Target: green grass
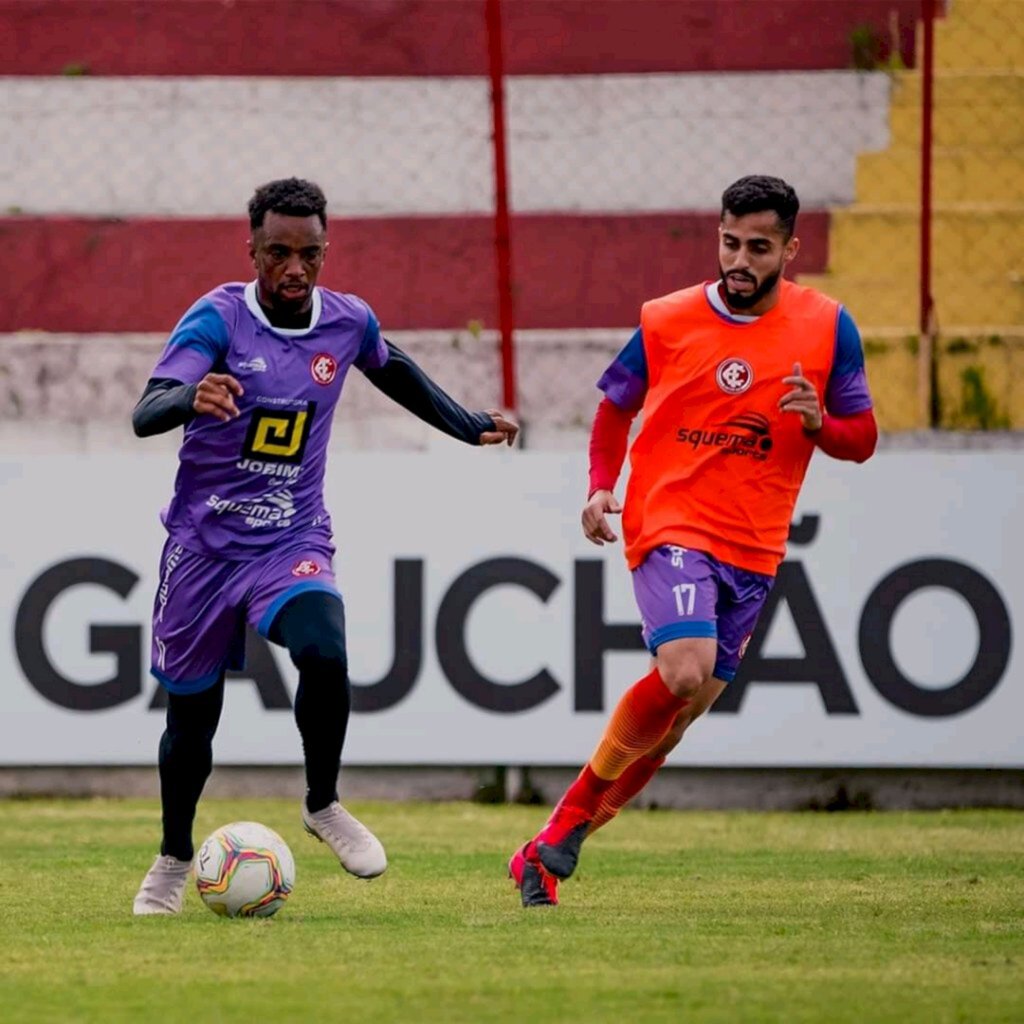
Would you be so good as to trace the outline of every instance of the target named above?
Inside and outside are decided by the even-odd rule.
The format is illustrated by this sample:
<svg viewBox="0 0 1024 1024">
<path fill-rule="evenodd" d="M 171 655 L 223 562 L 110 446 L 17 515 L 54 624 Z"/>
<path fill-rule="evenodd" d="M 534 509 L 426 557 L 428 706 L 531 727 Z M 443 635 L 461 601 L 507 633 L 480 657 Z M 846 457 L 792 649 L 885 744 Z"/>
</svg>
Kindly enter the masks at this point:
<svg viewBox="0 0 1024 1024">
<path fill-rule="evenodd" d="M 788 814 L 631 812 L 589 842 L 576 877 L 563 885 L 561 907 L 523 911 L 504 872 L 505 857 L 543 819 L 543 809 L 427 804 L 374 804 L 353 807 L 386 844 L 392 864 L 386 876 L 368 884 L 344 875 L 323 847 L 302 835 L 292 801 L 203 802 L 196 838 L 229 820 L 258 819 L 281 832 L 297 857 L 297 886 L 287 906 L 271 920 L 224 920 L 207 911 L 190 885 L 182 917 L 133 919 L 131 898 L 152 857 L 159 810 L 150 801 L 35 801 L 0 802 L 0 1021 L 184 1021 L 201 1024 L 224 1021 L 451 1022 L 718 1022 L 725 1023 L 1024 1022 L 1024 814 L 1007 812 Z"/>
</svg>

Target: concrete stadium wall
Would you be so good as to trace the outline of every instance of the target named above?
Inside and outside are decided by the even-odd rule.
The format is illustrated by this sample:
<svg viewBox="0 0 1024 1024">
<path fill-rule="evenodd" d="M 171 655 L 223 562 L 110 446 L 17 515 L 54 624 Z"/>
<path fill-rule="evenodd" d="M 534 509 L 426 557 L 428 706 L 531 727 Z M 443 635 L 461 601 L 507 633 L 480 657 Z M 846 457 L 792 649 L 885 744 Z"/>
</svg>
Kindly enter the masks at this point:
<svg viewBox="0 0 1024 1024">
<path fill-rule="evenodd" d="M 164 333 L 66 334 L 27 331 L 0 335 L 0 452 L 16 454 L 22 450 L 99 452 L 114 449 L 136 450 L 138 443 L 130 431 L 130 415 L 164 343 Z M 599 395 L 594 384 L 633 328 L 625 325 L 619 329 L 517 331 L 517 370 L 525 446 L 544 450 L 583 450 Z M 388 335 L 412 355 L 455 399 L 477 409 L 500 404 L 500 356 L 496 332 L 455 331 L 388 331 Z M 334 444 L 344 450 L 429 450 L 437 435 L 377 392 L 357 373 L 350 374 L 334 427 Z M 882 447 L 993 448 L 1021 446 L 1024 431 L 956 432 L 907 432 L 883 434 Z M 903 352 L 901 364 L 881 363 L 884 351 L 868 369 L 882 422 L 900 416 L 915 374 L 914 355 Z M 1011 368 L 997 366 L 991 378 L 1000 385 L 999 402 L 1024 401 L 1024 379 Z M 956 356 L 961 369 L 980 359 L 1007 354 L 994 347 L 986 352 L 963 351 Z M 951 374 L 941 381 L 944 399 L 955 409 L 960 381 Z M 177 448 L 176 435 L 148 440 L 147 444 Z"/>
<path fill-rule="evenodd" d="M 1003 770 L 745 769 L 663 768 L 631 806 L 638 809 L 798 811 L 909 810 L 966 807 L 994 807 L 1024 809 L 1024 772 Z M 497 770 L 486 766 L 451 768 L 345 768 L 342 777 L 343 800 L 389 800 L 516 802 L 553 804 L 576 775 L 575 770 L 547 768 Z M 159 782 L 155 768 L 0 768 L 0 799 L 50 797 L 158 798 Z M 300 799 L 306 785 L 301 767 L 251 768 L 216 765 L 203 796 L 238 799 L 273 797 Z"/>
<path fill-rule="evenodd" d="M 221 75 L 284 74 L 318 76 L 486 75 L 487 42 L 483 0 L 396 0 L 374 4 L 363 0 L 303 0 L 301 16 L 273 0 L 0 0 L 0 66 L 13 75 Z M 895 28 L 896 45 L 905 64 L 913 65 L 919 0 L 786 0 L 782 3 L 746 0 L 601 0 L 502 0 L 504 49 L 509 75 L 702 71 L 815 70 L 850 67 L 853 30 L 869 28 L 888 46 Z M 254 40 L 273 40 L 273 49 L 253 44 Z"/>
<path fill-rule="evenodd" d="M 93 452 L 138 446 L 130 427 L 131 412 L 166 340 L 163 334 L 74 335 L 24 332 L 0 336 L 0 451 L 17 454 L 28 443 L 33 450 Z M 520 412 L 527 429 L 525 441 L 528 446 L 576 448 L 583 444 L 599 396 L 595 385 L 603 370 L 627 339 L 632 327 L 619 330 L 571 332 L 520 332 L 518 357 L 522 399 Z M 495 332 L 397 332 L 388 335 L 415 358 L 453 397 L 475 409 L 500 405 L 499 343 Z M 344 396 L 334 425 L 334 443 L 340 448 L 428 450 L 436 433 L 380 394 L 357 372 L 346 379 Z M 177 434 L 151 439 L 148 444 L 176 448 Z"/>
<path fill-rule="evenodd" d="M 0 178 L 0 207 L 31 215 L 238 217 L 253 188 L 264 180 L 291 175 L 297 167 L 324 187 L 333 214 L 340 217 L 448 213 L 485 213 L 494 210 L 489 84 L 484 78 L 365 79 L 226 78 L 24 78 L 5 81 L 0 131 L 5 140 L 4 174 Z M 792 181 L 806 210 L 853 201 L 856 156 L 860 151 L 884 149 L 888 142 L 889 77 L 882 73 L 837 71 L 767 74 L 612 75 L 509 78 L 507 88 L 511 205 L 518 212 L 717 210 L 724 185 L 754 168 Z M 289 124 L 289 146 L 263 151 L 257 165 L 249 157 L 269 121 Z M 826 132 L 802 135 L 800 125 L 827 124 Z M 750 101 L 759 97 L 757 118 L 751 118 Z"/>
</svg>

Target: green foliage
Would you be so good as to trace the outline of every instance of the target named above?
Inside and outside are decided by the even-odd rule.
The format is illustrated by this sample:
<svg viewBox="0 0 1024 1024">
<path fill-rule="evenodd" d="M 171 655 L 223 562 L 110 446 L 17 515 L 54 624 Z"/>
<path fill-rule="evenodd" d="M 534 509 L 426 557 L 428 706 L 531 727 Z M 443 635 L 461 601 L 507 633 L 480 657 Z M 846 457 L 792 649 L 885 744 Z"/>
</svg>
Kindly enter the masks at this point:
<svg viewBox="0 0 1024 1024">
<path fill-rule="evenodd" d="M 869 338 L 862 338 L 862 344 L 863 350 L 866 356 L 880 357 L 889 354 L 903 351 L 916 356 L 919 348 L 919 338 L 915 335 L 909 335 L 901 339 Z"/>
<path fill-rule="evenodd" d="M 945 347 L 946 353 L 951 354 L 973 353 L 979 351 L 979 345 L 976 340 L 972 340 L 962 337 L 957 337 L 950 340 Z"/>
<path fill-rule="evenodd" d="M 849 36 L 852 67 L 858 70 L 868 71 L 877 69 L 881 56 L 882 40 L 880 35 L 872 25 L 856 25 L 851 31 Z"/>
<path fill-rule="evenodd" d="M 988 430 L 1008 429 L 1010 425 L 1009 417 L 1002 411 L 986 386 L 983 367 L 971 364 L 960 371 L 961 392 L 959 406 L 952 414 L 952 425 L 957 428 Z"/>
<path fill-rule="evenodd" d="M 0 863 L 4 863 L 0 972 L 3 1024 L 215 1022 L 219 1024 L 351 1020 L 364 1024 L 561 1024 L 567 1020 L 597 1024 L 933 1024 L 1024 1021 L 1024 920 L 1024 815 L 1011 811 L 810 814 L 627 812 L 587 842 L 577 876 L 562 885 L 560 907 L 523 910 L 504 869 L 507 856 L 542 823 L 547 809 L 470 804 L 374 804 L 352 808 L 385 842 L 391 865 L 385 876 L 368 883 L 345 875 L 323 847 L 302 836 L 296 800 L 205 801 L 200 805 L 197 839 L 229 820 L 262 820 L 291 844 L 297 863 L 296 892 L 272 920 L 221 919 L 207 911 L 191 886 L 180 917 L 134 919 L 129 910 L 135 890 L 155 851 L 160 808 L 150 801 L 33 801 L 0 803 Z"/>
<path fill-rule="evenodd" d="M 887 42 L 883 34 L 874 25 L 862 24 L 854 27 L 849 34 L 849 42 L 851 54 L 851 65 L 855 70 L 895 72 L 905 70 L 906 65 L 902 58 L 899 47 L 898 22 L 890 22 L 890 38 Z"/>
<path fill-rule="evenodd" d="M 60 73 L 66 77 L 80 77 L 89 75 L 91 73 L 88 64 L 81 62 L 73 62 L 66 65 L 62 68 Z"/>
<path fill-rule="evenodd" d="M 882 340 L 865 338 L 862 342 L 863 349 L 865 356 L 880 356 L 885 354 L 890 351 L 891 347 L 888 342 Z"/>
</svg>

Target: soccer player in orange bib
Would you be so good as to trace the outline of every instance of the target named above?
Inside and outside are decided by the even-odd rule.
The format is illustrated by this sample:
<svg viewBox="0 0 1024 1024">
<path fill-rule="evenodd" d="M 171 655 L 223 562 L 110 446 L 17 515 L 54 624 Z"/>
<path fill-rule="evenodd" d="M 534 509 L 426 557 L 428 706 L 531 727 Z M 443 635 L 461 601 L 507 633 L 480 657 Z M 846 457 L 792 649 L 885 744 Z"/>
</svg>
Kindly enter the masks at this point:
<svg viewBox="0 0 1024 1024">
<path fill-rule="evenodd" d="M 621 697 L 590 760 L 560 800 L 544 827 L 515 853 L 508 864 L 524 906 L 554 905 L 559 881 L 573 874 L 583 841 L 641 791 L 694 720 L 708 710 L 734 676 L 783 556 L 792 514 L 810 458 L 817 447 L 834 458 L 864 462 L 878 441 L 859 333 L 848 311 L 827 296 L 784 280 L 783 271 L 800 250 L 795 228 L 799 202 L 794 189 L 779 178 L 751 175 L 732 184 L 723 194 L 719 238 L 720 277 L 650 301 L 642 306 L 640 326 L 597 384 L 604 396 L 597 409 L 590 439 L 590 488 L 582 519 L 584 535 L 597 546 L 618 540 L 606 517 L 621 512 L 626 555 L 653 667 Z M 631 423 L 639 411 L 643 420 L 630 450 L 631 470 L 623 507 L 612 493 L 625 457 Z"/>
</svg>

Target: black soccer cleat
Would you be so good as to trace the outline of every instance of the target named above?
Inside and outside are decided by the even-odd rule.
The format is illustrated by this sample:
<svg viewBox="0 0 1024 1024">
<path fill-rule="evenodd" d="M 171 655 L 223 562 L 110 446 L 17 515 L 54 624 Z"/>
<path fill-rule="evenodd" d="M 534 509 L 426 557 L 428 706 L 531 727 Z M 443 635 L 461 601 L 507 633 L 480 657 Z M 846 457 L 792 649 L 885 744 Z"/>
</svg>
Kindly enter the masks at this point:
<svg viewBox="0 0 1024 1024">
<path fill-rule="evenodd" d="M 523 907 L 554 906 L 558 904 L 557 891 L 558 880 L 545 872 L 536 859 L 536 854 L 528 859 L 527 852 L 530 844 L 525 844 L 510 859 L 508 867 L 509 875 L 513 878 L 520 893 Z"/>
<path fill-rule="evenodd" d="M 581 847 L 588 833 L 590 819 L 580 821 L 577 817 L 575 825 L 572 820 L 561 822 L 557 818 L 538 835 L 536 840 L 537 856 L 545 870 L 557 878 L 564 880 L 572 875 L 578 863 Z"/>
</svg>

